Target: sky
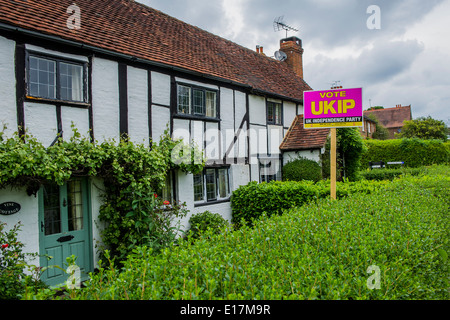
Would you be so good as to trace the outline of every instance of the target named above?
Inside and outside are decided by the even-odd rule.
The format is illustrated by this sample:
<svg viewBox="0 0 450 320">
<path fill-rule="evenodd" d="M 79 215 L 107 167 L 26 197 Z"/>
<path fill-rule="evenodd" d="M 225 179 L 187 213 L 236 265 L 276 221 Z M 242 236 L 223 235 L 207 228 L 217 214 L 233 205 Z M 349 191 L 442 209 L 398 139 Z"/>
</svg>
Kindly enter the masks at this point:
<svg viewBox="0 0 450 320">
<path fill-rule="evenodd" d="M 287 35 L 302 38 L 303 49 L 304 80 L 315 90 L 327 90 L 336 81 L 345 88 L 363 88 L 363 99 L 364 111 L 371 106 L 395 107 L 400 104 L 404 106 L 411 105 L 414 119 L 429 116 L 443 121 L 450 127 L 450 18 L 450 0 L 269 0 L 136 0 L 178 19 L 201 28 L 250 49 L 255 50 L 257 45 L 263 46 L 265 55 L 272 56 L 279 48 L 279 40 L 286 37 L 286 31 L 274 31 L 274 20 L 282 16 L 284 22 L 299 31 L 288 31 Z M 373 11 L 371 6 L 377 6 L 380 11 Z"/>
</svg>

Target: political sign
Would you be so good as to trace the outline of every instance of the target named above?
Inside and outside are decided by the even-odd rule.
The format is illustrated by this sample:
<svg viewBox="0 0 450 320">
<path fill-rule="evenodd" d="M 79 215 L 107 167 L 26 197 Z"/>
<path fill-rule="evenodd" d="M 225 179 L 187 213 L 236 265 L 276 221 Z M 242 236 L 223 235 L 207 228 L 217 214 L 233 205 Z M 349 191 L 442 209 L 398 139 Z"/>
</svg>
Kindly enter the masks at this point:
<svg viewBox="0 0 450 320">
<path fill-rule="evenodd" d="M 362 88 L 354 88 L 350 89 L 334 89 L 322 91 L 304 91 L 304 129 L 330 128 L 363 127 Z"/>
</svg>

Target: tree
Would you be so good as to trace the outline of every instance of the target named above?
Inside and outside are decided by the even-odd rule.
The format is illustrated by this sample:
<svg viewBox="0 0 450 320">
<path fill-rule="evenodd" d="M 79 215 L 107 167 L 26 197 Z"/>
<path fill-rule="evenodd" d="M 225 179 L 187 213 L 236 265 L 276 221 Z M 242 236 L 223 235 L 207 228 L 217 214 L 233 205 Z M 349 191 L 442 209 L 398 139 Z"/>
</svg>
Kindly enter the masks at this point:
<svg viewBox="0 0 450 320">
<path fill-rule="evenodd" d="M 373 110 L 377 110 L 384 109 L 384 107 L 382 106 L 373 106 L 375 107 L 371 107 L 366 110 L 370 111 Z"/>
<path fill-rule="evenodd" d="M 340 180 L 345 177 L 351 181 L 355 181 L 359 179 L 358 173 L 361 166 L 361 159 L 364 153 L 367 152 L 367 148 L 361 135 L 358 128 L 339 128 L 337 131 L 337 179 Z M 325 152 L 322 156 L 322 166 L 323 178 L 330 178 L 330 137 L 328 137 Z"/>
<path fill-rule="evenodd" d="M 413 120 L 405 121 L 401 133 L 397 135 L 400 138 L 416 138 L 429 140 L 434 139 L 443 140 L 444 142 L 447 141 L 447 126 L 443 121 L 434 119 L 429 116 L 427 117 L 423 117 Z"/>
<path fill-rule="evenodd" d="M 373 140 L 374 139 L 381 140 L 387 140 L 389 137 L 389 132 L 385 127 L 380 124 L 377 118 L 374 114 L 369 114 L 367 117 L 374 121 L 376 125 L 375 131 L 372 135 Z"/>
</svg>

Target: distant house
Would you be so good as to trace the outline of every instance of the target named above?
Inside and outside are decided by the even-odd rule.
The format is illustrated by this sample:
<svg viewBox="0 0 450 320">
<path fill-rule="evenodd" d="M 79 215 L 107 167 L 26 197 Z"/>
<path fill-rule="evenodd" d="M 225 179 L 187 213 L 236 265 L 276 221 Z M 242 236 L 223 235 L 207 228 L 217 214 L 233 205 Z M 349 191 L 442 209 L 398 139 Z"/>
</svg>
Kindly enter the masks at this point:
<svg viewBox="0 0 450 320">
<path fill-rule="evenodd" d="M 389 132 L 389 139 L 396 139 L 395 134 L 400 133 L 404 125 L 404 121 L 408 121 L 412 120 L 412 116 L 411 105 L 405 106 L 398 105 L 394 108 L 381 109 L 366 111 L 364 111 L 364 115 L 373 114 L 378 119 L 379 123 L 385 127 Z"/>
<path fill-rule="evenodd" d="M 319 162 L 321 158 L 321 154 L 325 153 L 325 145 L 331 129 L 305 129 L 303 125 L 303 115 L 298 115 L 295 119 L 283 140 L 282 144 L 280 145 L 280 149 L 283 155 L 283 164 L 284 164 L 299 157 L 304 157 Z"/>
<path fill-rule="evenodd" d="M 370 118 L 365 114 L 368 111 L 364 111 L 363 122 L 363 126 L 364 127 L 360 128 L 360 132 L 364 139 L 369 138 L 371 139 L 376 131 L 376 121 L 375 121 Z"/>
</svg>

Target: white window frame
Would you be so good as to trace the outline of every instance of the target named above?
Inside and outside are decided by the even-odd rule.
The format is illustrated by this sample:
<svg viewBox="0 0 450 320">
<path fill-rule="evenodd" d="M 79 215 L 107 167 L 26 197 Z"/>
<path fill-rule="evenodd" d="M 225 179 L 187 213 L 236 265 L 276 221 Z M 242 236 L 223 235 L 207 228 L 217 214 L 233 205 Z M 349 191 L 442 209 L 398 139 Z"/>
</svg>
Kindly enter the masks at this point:
<svg viewBox="0 0 450 320">
<path fill-rule="evenodd" d="M 230 180 L 230 167 L 207 167 L 199 174 L 193 176 L 194 182 L 193 188 L 194 196 L 194 204 L 198 204 L 213 203 L 221 201 L 227 200 L 231 197 Z M 208 172 L 214 171 L 214 179 L 215 197 L 208 197 L 208 191 L 207 178 Z M 195 181 L 196 177 L 201 176 L 202 188 L 202 200 L 195 200 L 195 186 L 196 188 Z M 220 187 L 221 185 L 220 181 L 221 171 L 223 174 L 223 171 L 227 171 L 225 176 L 226 180 L 225 191 L 225 196 L 221 196 L 224 190 Z"/>
</svg>

